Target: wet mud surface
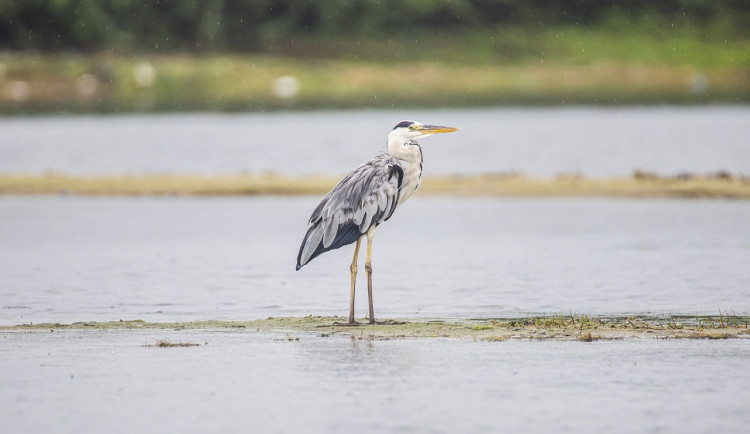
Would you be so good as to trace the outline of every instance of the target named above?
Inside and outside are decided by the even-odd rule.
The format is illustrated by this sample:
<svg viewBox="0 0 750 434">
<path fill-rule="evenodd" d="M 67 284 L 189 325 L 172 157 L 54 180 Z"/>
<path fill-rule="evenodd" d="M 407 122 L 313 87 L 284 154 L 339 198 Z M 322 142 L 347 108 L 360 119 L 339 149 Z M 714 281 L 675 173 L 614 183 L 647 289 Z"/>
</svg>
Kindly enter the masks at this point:
<svg viewBox="0 0 750 434">
<path fill-rule="evenodd" d="M 331 327 L 333 317 L 297 317 L 241 322 L 150 323 L 138 321 L 10 326 L 0 329 L 0 414 L 5 432 L 81 433 L 93 430 L 115 433 L 148 432 L 208 432 L 419 433 L 462 432 L 593 433 L 612 432 L 614 420 L 620 433 L 744 433 L 750 421 L 746 405 L 750 388 L 750 340 L 738 324 L 688 324 L 686 319 L 641 320 L 637 318 L 602 326 L 582 318 L 527 318 L 536 324 L 518 324 L 505 320 L 442 322 L 422 321 L 390 326 Z"/>
<path fill-rule="evenodd" d="M 390 320 L 390 324 L 369 324 L 365 318 L 357 319 L 358 326 L 339 325 L 345 322 L 346 318 L 319 316 L 269 318 L 264 320 L 238 321 L 150 322 L 140 320 L 124 320 L 109 322 L 89 322 L 30 324 L 0 327 L 0 330 L 14 331 L 109 330 L 242 330 L 266 333 L 288 333 L 290 338 L 294 340 L 294 334 L 316 335 L 322 337 L 338 335 L 370 339 L 391 339 L 442 338 L 496 341 L 519 339 L 561 341 L 585 341 L 645 338 L 649 339 L 720 339 L 739 338 L 750 339 L 749 318 L 741 316 L 715 316 L 693 317 L 682 316 L 646 317 L 606 317 L 562 315 L 555 316 L 514 319 L 464 320 L 449 321 L 439 320 Z"/>
</svg>

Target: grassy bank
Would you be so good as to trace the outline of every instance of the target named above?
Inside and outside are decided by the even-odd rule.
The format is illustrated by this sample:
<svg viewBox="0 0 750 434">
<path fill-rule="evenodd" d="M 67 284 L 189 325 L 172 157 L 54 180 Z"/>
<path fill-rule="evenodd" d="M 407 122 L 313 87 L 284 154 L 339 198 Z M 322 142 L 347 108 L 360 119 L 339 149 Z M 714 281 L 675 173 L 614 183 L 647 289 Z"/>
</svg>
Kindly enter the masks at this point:
<svg viewBox="0 0 750 434">
<path fill-rule="evenodd" d="M 136 55 L 113 52 L 46 54 L 27 52 L 0 52 L 0 113 L 10 114 L 69 111 L 82 112 L 182 111 L 195 110 L 258 110 L 379 107 L 447 107 L 516 104 L 735 103 L 750 102 L 750 42 L 746 37 L 720 29 L 652 25 L 613 25 L 600 28 L 556 27 L 546 28 L 510 27 L 489 31 L 407 37 L 356 39 L 316 38 L 271 43 L 257 54 L 211 54 L 145 53 Z M 293 77 L 291 88 L 279 89 L 279 77 Z"/>
<path fill-rule="evenodd" d="M 637 172 L 633 177 L 594 179 L 578 176 L 562 176 L 554 178 L 533 178 L 520 175 L 436 176 L 424 178 L 419 195 L 552 197 L 578 196 L 586 197 L 679 198 L 717 198 L 750 199 L 750 178 L 733 176 L 725 173 L 701 176 L 683 175 L 676 177 L 662 177 Z M 323 195 L 339 182 L 339 177 L 290 177 L 278 175 L 195 176 L 167 175 L 88 177 L 48 174 L 44 175 L 0 175 L 0 194 L 152 195 Z"/>
<path fill-rule="evenodd" d="M 0 57 L 7 70 L 0 107 L 0 113 L 11 114 L 67 111 L 86 112 L 179 111 L 204 110 L 229 111 L 331 108 L 452 107 L 515 104 L 588 104 L 750 102 L 750 84 L 748 69 L 741 67 L 701 67 L 604 61 L 588 64 L 554 63 L 532 63 L 471 65 L 412 62 L 389 64 L 360 61 L 334 60 L 304 60 L 288 58 L 225 56 L 199 57 L 167 56 L 146 56 L 135 58 L 112 56 L 64 56 L 8 55 Z M 298 94 L 287 98 L 275 95 L 275 82 L 281 77 L 295 77 Z M 141 84 L 134 78 L 140 73 Z"/>
<path fill-rule="evenodd" d="M 25 324 L 14 326 L 0 326 L 1 331 L 37 331 L 52 332 L 66 330 L 175 329 L 180 330 L 202 329 L 245 330 L 251 332 L 268 332 L 285 334 L 288 341 L 299 340 L 299 335 L 314 334 L 319 337 L 342 335 L 358 339 L 433 338 L 469 339 L 487 341 L 503 341 L 511 339 L 521 339 L 567 341 L 589 341 L 639 338 L 662 339 L 705 339 L 750 338 L 749 318 L 733 315 L 693 317 L 675 316 L 651 317 L 601 317 L 582 315 L 560 315 L 512 319 L 445 321 L 402 321 L 387 325 L 368 325 L 366 319 L 360 319 L 361 325 L 356 327 L 336 326 L 335 322 L 346 322 L 345 318 L 313 316 L 282 318 L 248 321 L 208 321 L 173 323 L 151 323 L 140 320 L 105 322 L 78 322 L 71 324 Z M 181 346 L 177 345 L 157 345 L 162 346 Z"/>
</svg>

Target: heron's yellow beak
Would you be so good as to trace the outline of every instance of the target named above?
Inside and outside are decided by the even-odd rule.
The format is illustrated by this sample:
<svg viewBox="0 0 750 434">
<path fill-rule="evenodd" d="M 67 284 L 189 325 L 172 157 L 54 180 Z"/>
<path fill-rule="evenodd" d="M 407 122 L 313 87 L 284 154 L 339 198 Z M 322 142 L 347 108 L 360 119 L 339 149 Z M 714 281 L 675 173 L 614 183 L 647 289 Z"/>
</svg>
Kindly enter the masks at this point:
<svg viewBox="0 0 750 434">
<path fill-rule="evenodd" d="M 424 134 L 430 134 L 445 133 L 454 132 L 460 129 L 456 127 L 443 126 L 427 125 L 422 125 L 419 129 L 420 132 Z"/>
</svg>

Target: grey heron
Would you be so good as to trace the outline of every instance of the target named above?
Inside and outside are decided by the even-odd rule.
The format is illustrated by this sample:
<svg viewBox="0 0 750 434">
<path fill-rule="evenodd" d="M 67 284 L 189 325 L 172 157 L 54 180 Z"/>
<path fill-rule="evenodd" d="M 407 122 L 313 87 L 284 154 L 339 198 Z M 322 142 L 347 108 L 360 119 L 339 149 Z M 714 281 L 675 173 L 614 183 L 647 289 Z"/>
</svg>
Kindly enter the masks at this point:
<svg viewBox="0 0 750 434">
<path fill-rule="evenodd" d="M 354 306 L 358 256 L 362 239 L 367 237 L 367 244 L 365 268 L 368 278 L 369 324 L 384 324 L 375 320 L 372 293 L 372 267 L 371 262 L 373 237 L 377 226 L 391 217 L 396 209 L 406 201 L 419 187 L 422 179 L 423 160 L 422 149 L 417 139 L 439 133 L 455 132 L 459 129 L 454 127 L 427 125 L 414 121 L 405 120 L 398 123 L 388 135 L 388 152 L 381 153 L 352 171 L 323 198 L 310 217 L 307 230 L 298 253 L 296 269 L 298 270 L 320 254 L 356 242 L 353 260 L 350 267 L 350 305 L 348 322 L 341 325 L 359 325 L 354 319 Z"/>
</svg>

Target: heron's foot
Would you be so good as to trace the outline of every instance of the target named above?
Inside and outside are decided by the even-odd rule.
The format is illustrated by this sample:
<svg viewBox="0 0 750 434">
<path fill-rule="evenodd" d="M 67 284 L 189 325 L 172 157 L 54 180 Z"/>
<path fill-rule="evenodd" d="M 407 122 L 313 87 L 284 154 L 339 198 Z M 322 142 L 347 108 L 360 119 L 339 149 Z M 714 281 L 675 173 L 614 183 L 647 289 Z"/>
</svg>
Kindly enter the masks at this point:
<svg viewBox="0 0 750 434">
<path fill-rule="evenodd" d="M 404 322 L 397 321 L 391 320 L 380 321 L 374 320 L 372 320 L 368 323 L 371 325 L 400 325 L 407 324 Z"/>
<path fill-rule="evenodd" d="M 351 321 L 349 322 L 344 322 L 346 323 L 339 322 L 335 322 L 331 325 L 336 326 L 360 326 L 365 324 L 354 321 Z"/>
</svg>

